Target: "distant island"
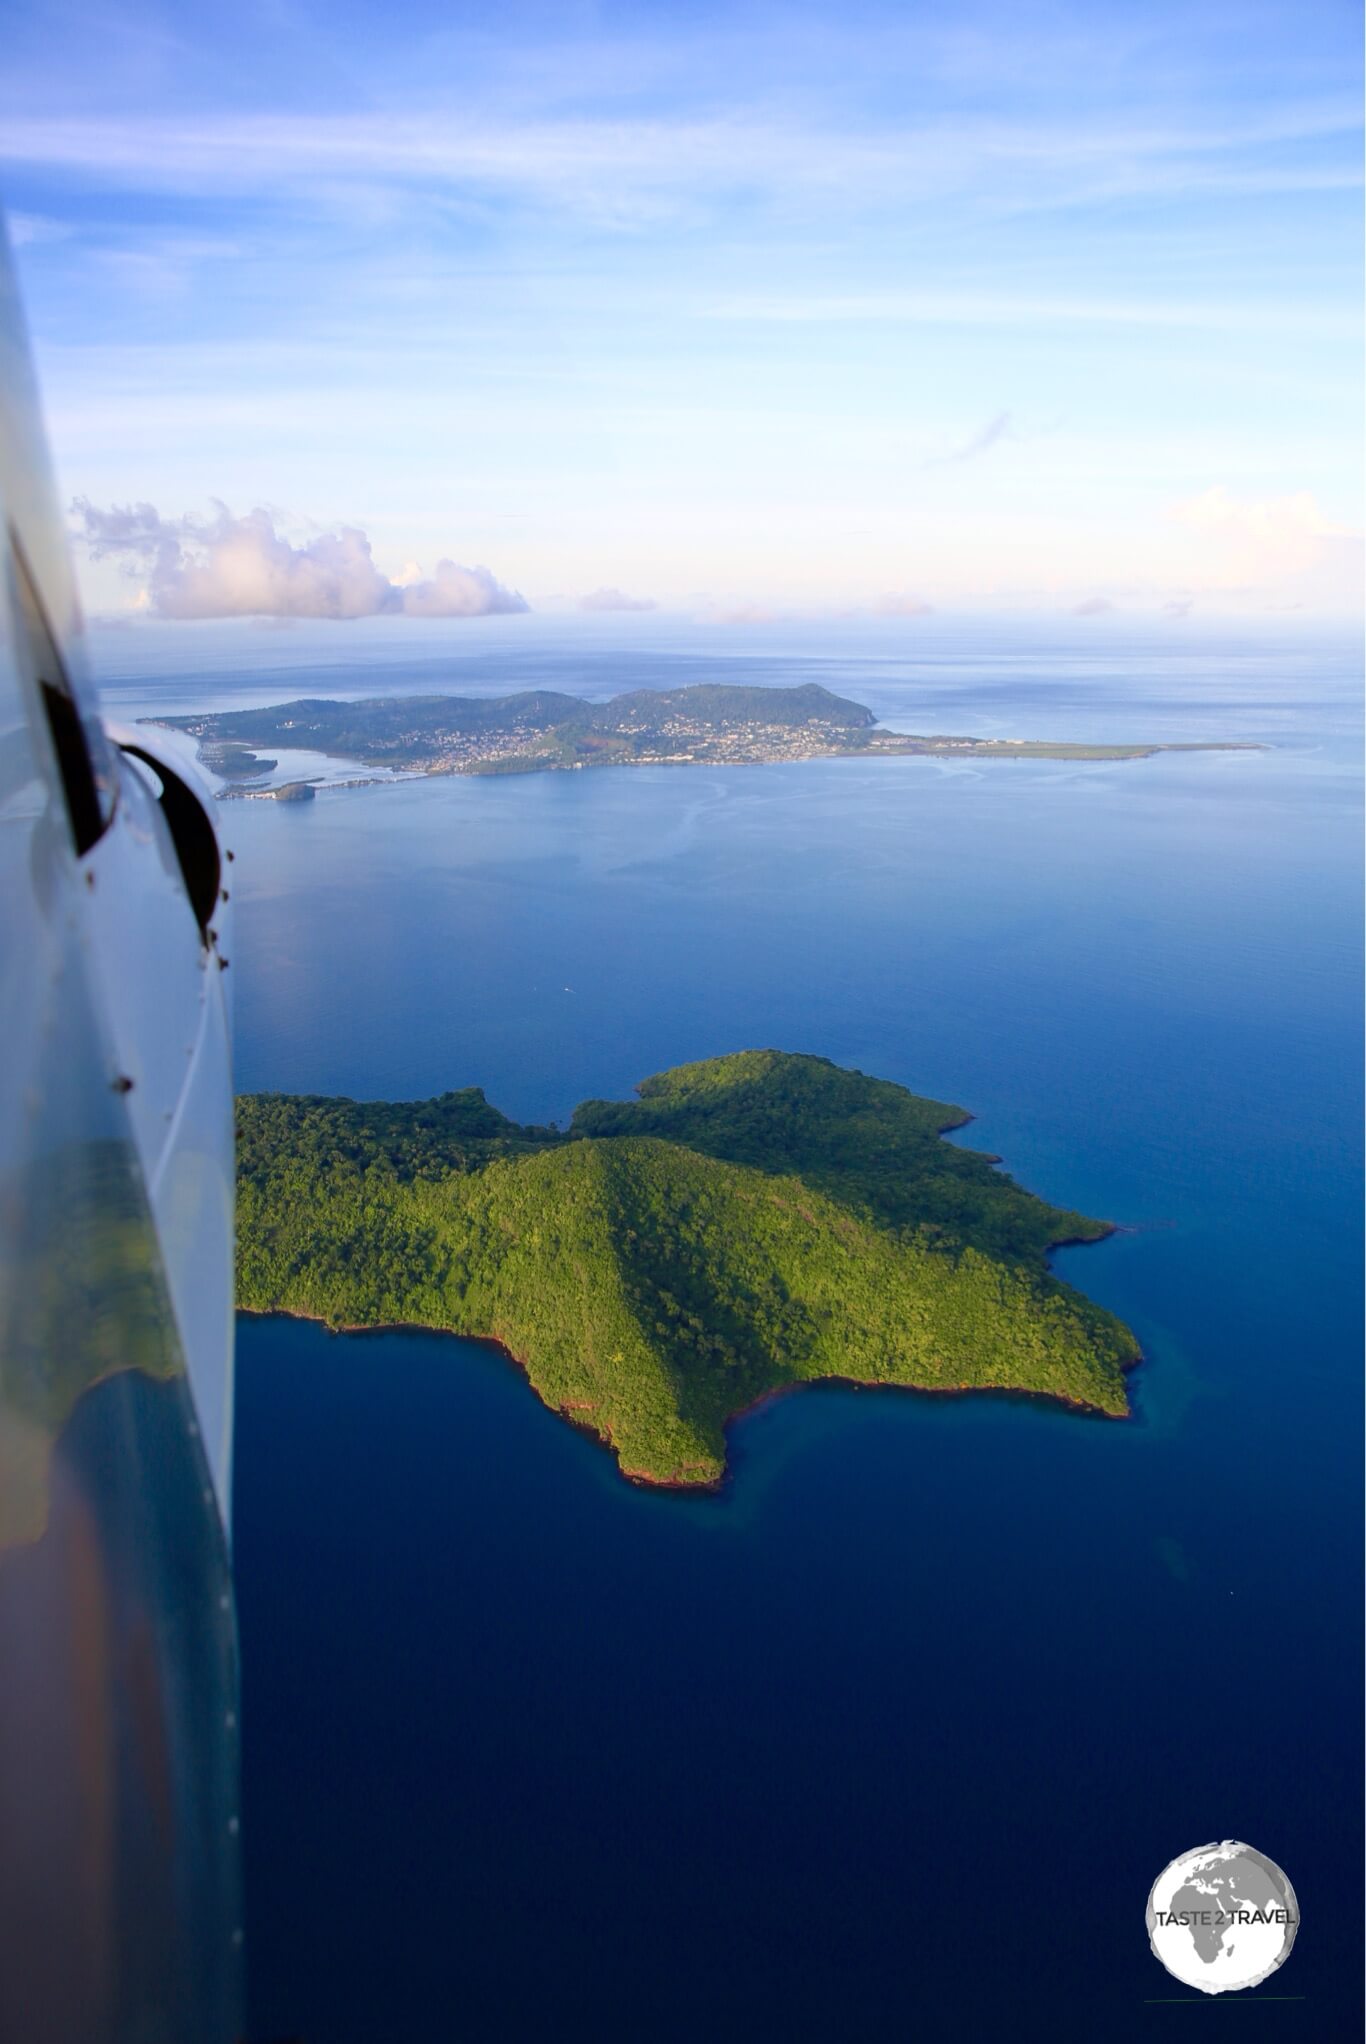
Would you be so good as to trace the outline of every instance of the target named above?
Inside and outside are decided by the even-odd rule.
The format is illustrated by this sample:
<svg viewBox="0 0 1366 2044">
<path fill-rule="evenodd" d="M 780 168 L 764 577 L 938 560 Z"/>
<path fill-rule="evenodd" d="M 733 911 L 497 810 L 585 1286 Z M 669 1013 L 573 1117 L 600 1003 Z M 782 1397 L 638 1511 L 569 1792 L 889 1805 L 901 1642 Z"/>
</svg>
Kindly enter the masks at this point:
<svg viewBox="0 0 1366 2044">
<path fill-rule="evenodd" d="M 996 1160 L 940 1140 L 970 1118 L 963 1110 L 814 1057 L 761 1049 L 682 1066 L 645 1081 L 635 1103 L 586 1102 L 566 1130 L 513 1124 L 474 1087 L 423 1102 L 392 1104 L 262 1093 L 238 1100 L 238 1300 L 245 1310 L 314 1316 L 336 1330 L 414 1325 L 493 1340 L 515 1357 L 546 1404 L 611 1447 L 625 1476 L 651 1486 L 714 1487 L 725 1473 L 727 1421 L 769 1395 L 823 1378 L 942 1392 L 999 1391 L 1041 1395 L 1111 1417 L 1129 1413 L 1125 1373 L 1140 1357 L 1131 1331 L 1048 1270 L 1050 1246 L 1105 1237 L 1111 1226 L 1044 1203 L 994 1167 Z"/>
<path fill-rule="evenodd" d="M 277 769 L 278 760 L 259 756 L 248 746 L 234 742 L 206 742 L 199 744 L 198 758 L 217 775 L 226 780 L 247 780 L 263 776 Z"/>
<path fill-rule="evenodd" d="M 237 784 L 271 770 L 278 762 L 254 756 L 254 747 L 299 748 L 413 774 L 505 774 L 619 765 L 748 764 L 831 757 L 955 756 L 1095 761 L 1140 759 L 1164 751 L 1256 749 L 1238 745 L 1136 743 L 1109 745 L 944 735 L 911 735 L 881 729 L 871 709 L 810 682 L 796 687 L 754 687 L 703 683 L 670 690 L 635 690 L 598 705 L 558 691 L 537 690 L 486 699 L 437 695 L 344 702 L 306 698 L 269 707 L 148 720 L 196 737 L 204 762 Z"/>
</svg>

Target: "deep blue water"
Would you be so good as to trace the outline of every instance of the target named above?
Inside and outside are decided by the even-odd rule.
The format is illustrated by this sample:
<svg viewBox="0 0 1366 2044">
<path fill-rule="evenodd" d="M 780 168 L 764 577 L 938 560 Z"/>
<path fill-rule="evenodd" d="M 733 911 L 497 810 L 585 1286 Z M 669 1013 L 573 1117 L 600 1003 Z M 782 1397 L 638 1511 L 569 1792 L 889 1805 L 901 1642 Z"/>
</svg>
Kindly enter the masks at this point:
<svg viewBox="0 0 1366 2044">
<path fill-rule="evenodd" d="M 1002 651 L 809 669 L 911 728 L 1272 739 L 1274 750 L 1102 766 L 908 761 L 469 780 L 334 793 L 303 809 L 234 804 L 239 1085 L 401 1097 L 477 1082 L 514 1116 L 555 1117 L 676 1061 L 759 1043 L 819 1052 L 973 1109 L 968 1135 L 1040 1193 L 1132 1228 L 1059 1264 L 1140 1333 L 1136 1422 L 1108 1425 L 1013 1402 L 815 1391 L 775 1403 L 734 1428 L 732 1483 L 718 1500 L 636 1493 L 490 1350 L 434 1336 L 335 1337 L 277 1320 L 241 1326 L 235 1535 L 243 1652 L 251 2034 L 359 2044 L 383 2038 L 1148 2039 L 1203 2021 L 1147 1952 L 1146 1891 L 1174 1855 L 1214 1837 L 1242 1836 L 1286 1867 L 1304 1918 L 1291 1964 L 1250 1999 L 1289 1995 L 1246 2021 L 1314 2041 L 1358 2034 L 1360 1969 L 1358 1172 L 1359 888 L 1353 661 L 1323 645 L 1192 647 Z M 486 662 L 487 686 L 556 674 L 541 652 Z M 561 680 L 602 694 L 631 681 L 621 661 L 604 682 L 566 656 Z M 330 692 L 329 676 L 296 665 L 271 694 Z M 636 678 L 673 679 L 679 656 L 654 652 Z M 747 663 L 776 680 L 792 660 Z"/>
</svg>

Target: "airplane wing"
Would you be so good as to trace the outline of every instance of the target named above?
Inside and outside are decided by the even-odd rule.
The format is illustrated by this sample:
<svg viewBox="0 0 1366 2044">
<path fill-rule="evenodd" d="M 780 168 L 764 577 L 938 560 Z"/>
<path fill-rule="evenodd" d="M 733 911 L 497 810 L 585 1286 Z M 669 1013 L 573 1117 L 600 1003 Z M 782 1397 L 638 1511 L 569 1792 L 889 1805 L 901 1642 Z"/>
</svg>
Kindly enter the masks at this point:
<svg viewBox="0 0 1366 2044">
<path fill-rule="evenodd" d="M 0 1288 L 0 2036 L 43 2044 L 236 2039 L 242 2023 L 237 1661 L 229 1550 L 233 1356 L 233 1138 L 230 1066 L 230 872 L 211 801 L 185 765 L 144 735 L 103 724 L 85 660 L 85 637 L 51 476 L 12 265 L 0 244 Z"/>
</svg>

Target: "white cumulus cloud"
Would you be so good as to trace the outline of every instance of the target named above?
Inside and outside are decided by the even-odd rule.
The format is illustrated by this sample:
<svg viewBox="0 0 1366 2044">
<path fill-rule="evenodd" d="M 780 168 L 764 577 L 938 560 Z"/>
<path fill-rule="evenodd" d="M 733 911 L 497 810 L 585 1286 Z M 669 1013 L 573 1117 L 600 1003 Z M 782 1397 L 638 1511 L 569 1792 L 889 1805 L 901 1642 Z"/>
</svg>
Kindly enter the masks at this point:
<svg viewBox="0 0 1366 2044">
<path fill-rule="evenodd" d="M 525 598 L 498 582 L 486 566 L 465 567 L 443 558 L 429 579 L 411 567 L 393 582 L 375 564 L 368 535 L 357 527 L 342 526 L 296 545 L 276 530 L 275 517 L 262 507 L 237 518 L 220 502 L 210 520 L 164 519 L 150 502 L 102 509 L 79 497 L 72 505 L 78 532 L 94 559 L 122 558 L 130 574 L 143 582 L 143 606 L 155 615 L 180 619 L 243 616 L 347 619 L 389 613 L 420 617 L 461 617 L 527 610 Z"/>
<path fill-rule="evenodd" d="M 520 594 L 501 585 L 485 566 L 465 567 L 448 558 L 438 560 L 433 577 L 408 583 L 399 592 L 395 586 L 398 602 L 384 607 L 399 609 L 408 616 L 433 617 L 475 616 L 528 610 L 529 606 Z"/>
<path fill-rule="evenodd" d="M 1303 490 L 1274 497 L 1253 498 L 1238 495 L 1218 484 L 1172 507 L 1171 517 L 1188 532 L 1197 565 L 1203 563 L 1215 586 L 1254 588 L 1270 600 L 1306 602 L 1316 608 L 1358 610 L 1362 593 L 1363 555 L 1362 536 L 1327 519 L 1312 493 Z"/>
</svg>

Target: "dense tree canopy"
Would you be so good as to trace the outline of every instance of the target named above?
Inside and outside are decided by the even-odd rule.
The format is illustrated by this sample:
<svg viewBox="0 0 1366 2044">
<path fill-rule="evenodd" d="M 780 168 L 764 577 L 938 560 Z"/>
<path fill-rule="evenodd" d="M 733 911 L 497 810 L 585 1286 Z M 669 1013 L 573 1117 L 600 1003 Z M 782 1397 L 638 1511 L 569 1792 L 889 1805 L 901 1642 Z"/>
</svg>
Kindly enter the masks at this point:
<svg viewBox="0 0 1366 2044">
<path fill-rule="evenodd" d="M 610 1443 L 626 1473 L 653 1483 L 712 1484 L 724 1469 L 726 1419 L 772 1389 L 825 1377 L 935 1389 L 1008 1389 L 1055 1396 L 1111 1415 L 1128 1412 L 1123 1371 L 1138 1357 L 1135 1339 L 1119 1321 L 1050 1274 L 1044 1255 L 1051 1242 L 1101 1237 L 1107 1226 L 1038 1201 L 981 1157 L 942 1142 L 941 1132 L 968 1119 L 962 1111 L 814 1058 L 761 1050 L 684 1066 L 645 1082 L 636 1103 L 587 1102 L 567 1131 L 514 1125 L 473 1089 L 402 1105 L 260 1094 L 239 1101 L 239 1296 L 243 1307 L 314 1314 L 334 1326 L 423 1325 L 497 1339 L 521 1360 L 542 1398 Z"/>
</svg>

